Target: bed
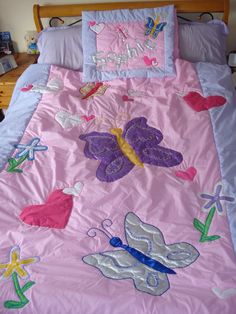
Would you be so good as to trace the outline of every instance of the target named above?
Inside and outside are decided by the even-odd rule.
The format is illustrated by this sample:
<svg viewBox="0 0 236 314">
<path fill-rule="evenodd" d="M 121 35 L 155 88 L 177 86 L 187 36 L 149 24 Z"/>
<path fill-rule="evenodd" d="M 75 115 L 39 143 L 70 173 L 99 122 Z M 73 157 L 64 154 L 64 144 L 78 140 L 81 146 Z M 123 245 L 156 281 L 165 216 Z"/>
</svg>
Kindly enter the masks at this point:
<svg viewBox="0 0 236 314">
<path fill-rule="evenodd" d="M 236 144 L 235 126 L 236 122 L 235 93 L 229 67 L 219 51 L 223 39 L 216 40 L 212 33 L 218 32 L 226 38 L 228 17 L 230 4 L 225 0 L 209 1 L 165 1 L 47 6 L 34 5 L 34 17 L 39 36 L 40 55 L 38 64 L 31 65 L 17 82 L 6 117 L 0 124 L 0 265 L 0 313 L 79 313 L 83 314 L 154 313 L 217 313 L 234 314 L 236 304 L 236 208 L 235 204 Z M 217 12 L 222 15 L 222 21 L 214 20 L 206 24 L 193 23 L 177 26 L 176 9 L 178 14 L 185 13 Z M 41 18 L 77 16 L 82 15 L 82 26 L 43 29 Z M 197 55 L 196 42 L 202 53 Z"/>
</svg>

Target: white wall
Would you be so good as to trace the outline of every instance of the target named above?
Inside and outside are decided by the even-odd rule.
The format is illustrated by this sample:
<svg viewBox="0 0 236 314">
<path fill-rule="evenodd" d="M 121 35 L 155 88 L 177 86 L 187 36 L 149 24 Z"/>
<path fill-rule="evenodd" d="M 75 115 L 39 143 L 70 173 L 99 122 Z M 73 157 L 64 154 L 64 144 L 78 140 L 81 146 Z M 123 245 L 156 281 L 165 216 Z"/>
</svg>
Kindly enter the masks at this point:
<svg viewBox="0 0 236 314">
<path fill-rule="evenodd" d="M 35 29 L 33 18 L 33 4 L 41 4 L 39 5 L 47 4 L 84 3 L 88 2 L 92 3 L 99 2 L 118 2 L 116 1 L 125 2 L 129 0 L 89 0 L 91 1 L 81 0 L 53 0 L 49 1 L 37 0 L 0 0 L 0 31 L 10 31 L 12 36 L 13 41 L 15 42 L 15 46 L 18 51 L 26 51 L 24 40 L 24 36 L 27 31 Z M 236 0 L 231 0 L 231 6 L 229 24 L 230 33 L 228 41 L 228 50 L 236 50 Z M 135 0 L 130 0 L 128 1 L 135 1 Z"/>
</svg>

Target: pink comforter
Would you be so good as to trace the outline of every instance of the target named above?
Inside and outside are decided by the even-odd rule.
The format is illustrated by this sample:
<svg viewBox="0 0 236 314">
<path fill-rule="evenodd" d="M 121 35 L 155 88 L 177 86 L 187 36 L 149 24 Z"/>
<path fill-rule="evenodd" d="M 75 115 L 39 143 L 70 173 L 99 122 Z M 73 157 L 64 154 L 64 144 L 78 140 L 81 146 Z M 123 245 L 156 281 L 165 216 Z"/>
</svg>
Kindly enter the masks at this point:
<svg viewBox="0 0 236 314">
<path fill-rule="evenodd" d="M 34 153 L 34 161 L 25 160 L 21 165 L 22 173 L 2 172 L 0 176 L 1 199 L 0 206 L 0 269 L 2 276 L 0 283 L 0 313 L 12 313 L 11 303 L 3 304 L 10 300 L 27 302 L 20 308 L 14 310 L 18 313 L 79 313 L 84 314 L 139 313 L 172 313 L 176 314 L 191 313 L 234 313 L 236 304 L 235 293 L 236 265 L 226 215 L 219 215 L 216 205 L 204 210 L 204 206 L 209 200 L 200 194 L 213 194 L 221 179 L 218 159 L 208 110 L 194 111 L 182 97 L 190 92 L 201 93 L 201 87 L 193 66 L 188 62 L 177 60 L 177 74 L 176 78 L 117 80 L 99 85 L 84 87 L 80 73 L 52 66 L 49 79 L 61 83 L 60 88 L 45 93 L 27 127 L 20 143 L 25 144 L 36 138 L 41 140 L 38 144 L 48 148 Z M 143 166 L 136 165 L 119 178 L 110 180 L 97 172 L 100 162 L 90 155 L 92 150 L 95 157 L 98 153 L 92 142 L 87 142 L 80 136 L 96 132 L 110 133 L 111 128 L 125 128 L 128 122 L 139 117 L 144 117 L 148 126 L 159 131 L 164 139 L 159 138 L 160 146 L 172 151 L 164 151 L 163 159 L 174 158 L 172 152 L 183 156 L 171 166 L 160 166 L 143 161 Z M 55 191 L 59 192 L 47 207 L 30 207 L 24 216 L 22 211 L 32 205 L 44 204 L 50 195 Z M 27 289 L 23 289 L 27 276 L 19 270 L 24 269 L 30 273 L 30 279 L 36 283 Z M 212 215 L 207 234 L 202 231 L 210 210 Z M 18 295 L 14 289 L 16 284 L 16 273 L 22 294 Z M 110 246 L 108 238 L 119 237 L 123 243 L 113 241 Z M 95 235 L 93 227 L 101 229 L 104 233 L 97 231 L 96 237 L 88 237 Z M 26 263 L 18 262 L 37 256 Z M 90 151 L 86 153 L 85 145 L 90 145 Z M 67 196 L 63 198 L 63 189 L 67 189 Z M 18 146 L 16 153 L 24 150 Z M 134 156 L 138 155 L 137 151 L 131 151 Z M 62 201 L 54 203 L 62 196 Z M 133 247 L 133 255 L 128 251 Z M 24 301 L 22 293 L 29 302 Z M 48 224 L 55 228 L 44 227 Z M 72 198 L 73 206 L 69 206 Z M 103 143 L 97 144 L 101 148 Z M 208 238 L 214 235 L 219 237 Z"/>
</svg>

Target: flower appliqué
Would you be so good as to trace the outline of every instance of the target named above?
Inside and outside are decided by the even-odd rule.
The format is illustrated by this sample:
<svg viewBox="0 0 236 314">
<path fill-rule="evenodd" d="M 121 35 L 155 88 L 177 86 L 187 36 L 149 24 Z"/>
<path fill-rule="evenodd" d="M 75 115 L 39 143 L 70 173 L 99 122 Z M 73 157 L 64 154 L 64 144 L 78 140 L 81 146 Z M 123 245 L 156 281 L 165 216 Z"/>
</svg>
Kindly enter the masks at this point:
<svg viewBox="0 0 236 314">
<path fill-rule="evenodd" d="M 8 300 L 4 302 L 4 307 L 10 309 L 17 309 L 22 308 L 30 302 L 24 294 L 24 293 L 36 283 L 32 281 L 27 282 L 21 287 L 18 278 L 25 280 L 29 279 L 30 275 L 28 273 L 25 269 L 25 266 L 28 266 L 39 261 L 41 259 L 38 257 L 32 257 L 24 259 L 20 259 L 20 250 L 19 246 L 14 246 L 10 252 L 9 262 L 7 263 L 0 264 L 0 271 L 4 270 L 2 274 L 1 279 L 12 279 L 15 291 L 20 301 Z"/>
<path fill-rule="evenodd" d="M 221 203 L 221 201 L 234 202 L 235 199 L 233 197 L 220 194 L 222 190 L 223 186 L 220 184 L 215 187 L 215 191 L 214 194 L 205 194 L 207 193 L 200 194 L 200 197 L 209 201 L 205 204 L 203 208 L 205 210 L 209 210 L 207 209 L 211 208 L 214 204 L 219 214 L 222 214 L 223 212 L 223 207 Z"/>
<path fill-rule="evenodd" d="M 34 137 L 29 143 L 25 144 L 18 144 L 14 147 L 20 151 L 15 155 L 15 158 L 10 158 L 8 161 L 9 165 L 7 169 L 7 172 L 14 172 L 21 173 L 24 171 L 23 170 L 18 168 L 18 166 L 22 164 L 26 159 L 30 161 L 36 160 L 35 159 L 35 153 L 41 151 L 45 151 L 49 148 L 47 146 L 39 145 L 40 139 L 41 138 Z"/>
<path fill-rule="evenodd" d="M 220 236 L 218 235 L 214 235 L 208 236 L 208 233 L 214 217 L 216 210 L 217 210 L 219 214 L 223 214 L 223 208 L 221 202 L 222 201 L 234 202 L 234 198 L 230 196 L 220 195 L 223 186 L 221 184 L 217 184 L 219 185 L 216 185 L 214 194 L 208 194 L 204 193 L 200 194 L 200 197 L 207 200 L 207 202 L 203 207 L 203 211 L 205 211 L 209 210 L 209 212 L 206 218 L 205 223 L 203 223 L 199 220 L 196 218 L 194 218 L 193 224 L 196 229 L 201 233 L 200 242 L 205 242 L 214 241 L 220 238 Z"/>
</svg>

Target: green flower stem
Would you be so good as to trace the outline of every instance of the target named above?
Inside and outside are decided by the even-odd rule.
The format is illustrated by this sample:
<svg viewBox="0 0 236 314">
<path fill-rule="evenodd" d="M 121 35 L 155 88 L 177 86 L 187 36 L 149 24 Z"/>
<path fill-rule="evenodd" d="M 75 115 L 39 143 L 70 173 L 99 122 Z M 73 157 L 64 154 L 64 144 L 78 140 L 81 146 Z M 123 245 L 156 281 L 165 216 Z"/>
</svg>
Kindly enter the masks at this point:
<svg viewBox="0 0 236 314">
<path fill-rule="evenodd" d="M 17 162 L 16 166 L 18 166 L 26 160 L 28 156 L 28 154 L 27 154 L 23 156 L 17 160 Z"/>
<path fill-rule="evenodd" d="M 25 296 L 22 291 L 19 284 L 18 278 L 16 273 L 14 272 L 12 275 L 13 282 L 16 293 L 19 298 L 21 302 L 27 304 L 29 301 Z"/>
<path fill-rule="evenodd" d="M 16 168 L 21 164 L 27 159 L 28 155 L 29 154 L 27 154 L 23 156 L 17 160 L 13 158 L 9 159 L 9 165 L 7 169 L 8 172 L 20 172 L 15 170 L 17 169 L 18 170 L 21 170 Z M 19 171 L 22 172 L 22 171 L 23 170 Z"/>
<path fill-rule="evenodd" d="M 194 218 L 194 223 L 193 221 L 194 226 L 201 234 L 200 242 L 203 242 L 214 241 L 220 238 L 220 236 L 216 235 L 208 236 L 209 229 L 211 225 L 213 218 L 215 214 L 216 208 L 214 207 L 212 207 L 205 221 L 205 224 L 198 220 L 199 219 Z"/>
<path fill-rule="evenodd" d="M 9 300 L 4 302 L 4 307 L 9 309 L 13 309 L 22 308 L 28 303 L 29 303 L 29 300 L 25 297 L 24 292 L 28 290 L 29 288 L 35 284 L 36 283 L 31 281 L 27 282 L 21 289 L 18 279 L 17 274 L 14 272 L 12 275 L 13 284 L 15 289 L 15 291 L 20 301 Z"/>
</svg>

